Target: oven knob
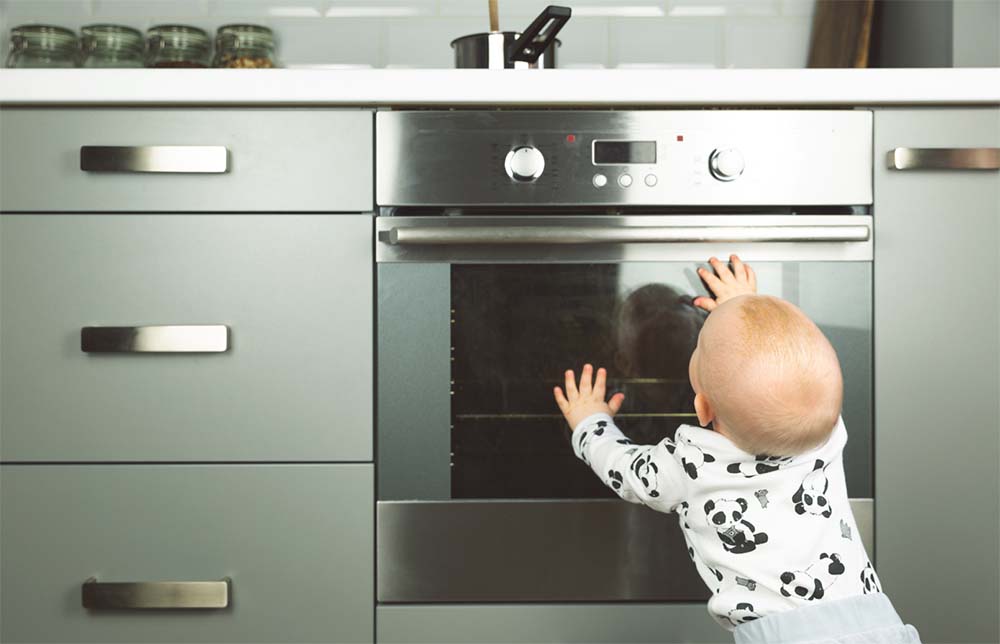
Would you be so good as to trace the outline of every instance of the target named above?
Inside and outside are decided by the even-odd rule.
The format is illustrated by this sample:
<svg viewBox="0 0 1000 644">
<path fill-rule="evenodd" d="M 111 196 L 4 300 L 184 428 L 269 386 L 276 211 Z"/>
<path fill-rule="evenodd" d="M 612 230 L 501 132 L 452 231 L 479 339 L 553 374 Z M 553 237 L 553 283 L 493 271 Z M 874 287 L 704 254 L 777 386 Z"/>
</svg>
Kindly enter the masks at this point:
<svg viewBox="0 0 1000 644">
<path fill-rule="evenodd" d="M 721 181 L 732 181 L 741 175 L 745 168 L 745 162 L 742 153 L 736 149 L 730 148 L 728 149 L 719 149 L 713 150 L 709 158 L 709 168 L 713 177 Z"/>
<path fill-rule="evenodd" d="M 545 162 L 542 153 L 533 146 L 520 146 L 509 151 L 505 160 L 505 170 L 511 179 L 521 182 L 531 182 L 537 179 L 543 173 Z"/>
</svg>

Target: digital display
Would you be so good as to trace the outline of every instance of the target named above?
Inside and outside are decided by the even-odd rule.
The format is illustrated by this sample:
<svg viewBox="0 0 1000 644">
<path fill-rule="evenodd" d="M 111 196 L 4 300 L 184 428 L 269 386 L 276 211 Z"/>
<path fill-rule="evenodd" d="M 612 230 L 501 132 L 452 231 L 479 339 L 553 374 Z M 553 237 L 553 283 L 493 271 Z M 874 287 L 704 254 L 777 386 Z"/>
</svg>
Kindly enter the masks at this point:
<svg viewBox="0 0 1000 644">
<path fill-rule="evenodd" d="M 656 141 L 609 141 L 595 140 L 593 144 L 593 164 L 651 164 L 656 163 Z"/>
</svg>

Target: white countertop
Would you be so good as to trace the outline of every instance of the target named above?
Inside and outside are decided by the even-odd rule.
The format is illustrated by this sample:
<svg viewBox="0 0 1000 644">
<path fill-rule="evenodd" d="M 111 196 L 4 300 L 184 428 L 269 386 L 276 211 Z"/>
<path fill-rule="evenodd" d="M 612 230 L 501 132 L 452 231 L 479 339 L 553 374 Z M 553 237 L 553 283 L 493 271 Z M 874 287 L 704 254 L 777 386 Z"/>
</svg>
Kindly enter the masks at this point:
<svg viewBox="0 0 1000 644">
<path fill-rule="evenodd" d="M 599 106 L 842 105 L 1000 104 L 1000 68 L 959 69 L 685 70 L 421 70 L 387 69 L 175 70 L 0 70 L 0 104 L 149 105 L 330 105 L 377 106 L 452 105 Z"/>
</svg>

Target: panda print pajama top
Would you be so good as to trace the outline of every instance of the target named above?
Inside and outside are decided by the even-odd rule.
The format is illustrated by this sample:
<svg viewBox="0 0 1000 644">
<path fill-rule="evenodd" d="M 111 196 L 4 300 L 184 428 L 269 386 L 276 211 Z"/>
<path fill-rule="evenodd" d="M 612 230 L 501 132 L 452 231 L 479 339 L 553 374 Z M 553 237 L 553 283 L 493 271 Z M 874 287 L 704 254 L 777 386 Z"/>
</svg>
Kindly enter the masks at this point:
<svg viewBox="0 0 1000 644">
<path fill-rule="evenodd" d="M 880 591 L 880 585 L 860 538 L 848 499 L 841 455 L 848 437 L 841 418 L 825 445 L 793 457 L 773 457 L 747 454 L 718 432 L 690 425 L 679 426 L 674 440 L 666 439 L 655 445 L 636 445 L 623 435 L 607 414 L 595 414 L 582 421 L 572 434 L 574 451 L 621 498 L 663 512 L 677 512 L 690 555 L 702 579 L 713 593 L 707 607 L 715 619 L 728 629 L 769 614 L 819 602 Z"/>
</svg>

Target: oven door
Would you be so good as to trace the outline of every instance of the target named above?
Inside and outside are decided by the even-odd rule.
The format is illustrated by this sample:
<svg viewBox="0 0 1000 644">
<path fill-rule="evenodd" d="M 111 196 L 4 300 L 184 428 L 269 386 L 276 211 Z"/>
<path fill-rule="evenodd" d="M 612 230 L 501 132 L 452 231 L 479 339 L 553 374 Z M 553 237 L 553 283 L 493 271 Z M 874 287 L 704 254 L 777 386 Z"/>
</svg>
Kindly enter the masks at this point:
<svg viewBox="0 0 1000 644">
<path fill-rule="evenodd" d="M 695 270 L 709 257 L 739 253 L 757 272 L 760 292 L 782 297 L 800 306 L 828 336 L 839 354 L 845 381 L 844 419 L 851 435 L 844 463 L 857 517 L 871 552 L 872 506 L 872 218 L 864 215 L 737 215 L 643 216 L 378 217 L 377 221 L 377 597 L 380 602 L 701 601 L 710 596 L 689 558 L 676 518 L 619 500 L 571 451 L 570 432 L 551 397 L 566 368 L 578 369 L 586 361 L 609 369 L 609 391 L 624 391 L 625 404 L 615 421 L 636 442 L 655 443 L 684 423 L 696 424 L 686 367 L 705 314 L 691 304 L 694 297 L 707 293 Z"/>
</svg>

